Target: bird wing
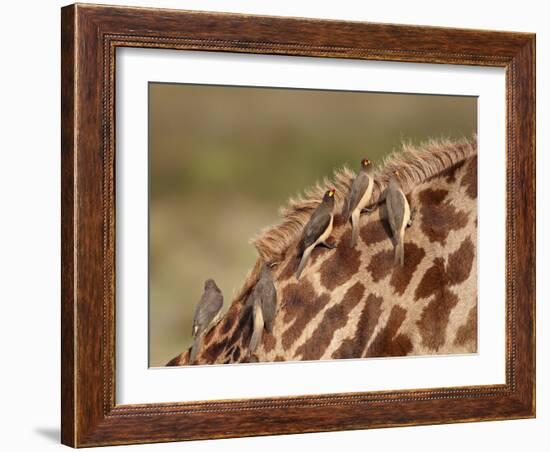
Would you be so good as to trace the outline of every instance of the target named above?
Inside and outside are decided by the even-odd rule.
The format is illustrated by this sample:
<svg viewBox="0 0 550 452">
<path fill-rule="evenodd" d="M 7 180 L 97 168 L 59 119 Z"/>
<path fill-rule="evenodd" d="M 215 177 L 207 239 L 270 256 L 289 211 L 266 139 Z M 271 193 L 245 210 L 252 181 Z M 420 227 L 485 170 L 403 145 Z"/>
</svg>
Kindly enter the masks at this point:
<svg viewBox="0 0 550 452">
<path fill-rule="evenodd" d="M 277 299 L 276 290 L 272 282 L 266 284 L 262 298 L 262 308 L 265 325 L 268 332 L 272 332 L 273 324 L 275 318 L 277 305 Z"/>
<path fill-rule="evenodd" d="M 199 332 L 207 328 L 210 323 L 223 306 L 223 295 L 219 292 L 215 290 L 206 290 L 203 294 L 199 303 L 196 307 L 193 325 L 193 331 L 197 327 Z"/>
<path fill-rule="evenodd" d="M 388 217 L 392 231 L 395 235 L 401 227 L 403 223 L 405 206 L 404 203 L 404 197 L 399 190 L 392 189 L 388 189 L 386 199 L 386 203 L 388 211 Z"/>
<path fill-rule="evenodd" d="M 349 194 L 346 215 L 346 220 L 349 220 L 349 218 L 359 203 L 368 187 L 369 183 L 369 176 L 361 171 L 354 180 Z"/>
<path fill-rule="evenodd" d="M 313 213 L 310 219 L 304 228 L 299 247 L 300 254 L 304 253 L 304 250 L 316 242 L 317 239 L 325 232 L 331 221 L 331 213 L 321 204 Z"/>
<path fill-rule="evenodd" d="M 387 188 L 385 188 L 380 194 L 378 200 L 379 203 L 384 202 L 386 199 L 387 194 L 389 189 Z"/>
</svg>

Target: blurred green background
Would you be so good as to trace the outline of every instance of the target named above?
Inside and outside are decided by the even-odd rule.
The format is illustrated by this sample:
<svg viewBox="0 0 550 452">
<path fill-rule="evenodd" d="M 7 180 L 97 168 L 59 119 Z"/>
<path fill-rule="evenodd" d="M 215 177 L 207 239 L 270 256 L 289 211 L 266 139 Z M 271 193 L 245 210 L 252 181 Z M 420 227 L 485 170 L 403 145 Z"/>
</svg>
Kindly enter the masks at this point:
<svg viewBox="0 0 550 452">
<path fill-rule="evenodd" d="M 455 138 L 470 137 L 477 130 L 477 99 L 468 97 L 237 87 L 149 83 L 150 254 L 149 349 L 149 366 L 161 366 L 192 344 L 191 329 L 195 306 L 201 296 L 205 279 L 213 277 L 224 292 L 224 311 L 258 256 L 249 240 L 263 228 L 278 221 L 278 209 L 291 196 L 297 194 L 345 164 L 356 170 L 363 155 L 377 162 L 405 141 L 418 143 L 427 139 L 443 137 Z"/>
</svg>

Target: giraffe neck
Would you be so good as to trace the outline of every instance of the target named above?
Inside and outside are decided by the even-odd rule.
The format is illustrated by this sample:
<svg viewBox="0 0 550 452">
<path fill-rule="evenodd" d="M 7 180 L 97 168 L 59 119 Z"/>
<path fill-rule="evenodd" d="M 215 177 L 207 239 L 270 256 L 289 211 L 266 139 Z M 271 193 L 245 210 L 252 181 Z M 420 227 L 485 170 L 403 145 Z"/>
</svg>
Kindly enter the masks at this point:
<svg viewBox="0 0 550 452">
<path fill-rule="evenodd" d="M 351 229 L 339 213 L 335 215 L 332 239 L 337 245 L 336 249 L 315 248 L 299 281 L 294 278 L 296 267 L 295 245 L 310 209 L 315 208 L 315 199 L 292 200 L 282 224 L 263 233 L 255 242 L 261 256 L 228 311 L 206 336 L 198 356 L 198 363 L 235 363 L 249 360 L 248 345 L 252 332 L 252 312 L 245 302 L 259 276 L 263 261 L 279 262 L 273 273 L 277 293 L 278 309 L 271 335 L 265 331 L 255 357 L 259 361 L 313 360 L 321 359 L 463 353 L 476 352 L 477 322 L 476 249 L 477 231 L 477 159 L 476 143 L 432 143 L 421 149 L 409 149 L 385 164 L 384 170 L 376 176 L 372 205 L 374 210 L 360 218 L 360 238 L 355 248 L 349 247 Z M 380 196 L 395 169 L 399 171 L 401 185 L 415 214 L 412 226 L 405 233 L 405 266 L 395 266 L 391 232 L 387 222 L 384 202 L 379 203 Z M 346 170 L 336 175 L 338 197 L 335 212 L 340 212 L 354 175 Z M 186 365 L 189 353 L 185 352 L 172 360 L 170 365 Z"/>
</svg>

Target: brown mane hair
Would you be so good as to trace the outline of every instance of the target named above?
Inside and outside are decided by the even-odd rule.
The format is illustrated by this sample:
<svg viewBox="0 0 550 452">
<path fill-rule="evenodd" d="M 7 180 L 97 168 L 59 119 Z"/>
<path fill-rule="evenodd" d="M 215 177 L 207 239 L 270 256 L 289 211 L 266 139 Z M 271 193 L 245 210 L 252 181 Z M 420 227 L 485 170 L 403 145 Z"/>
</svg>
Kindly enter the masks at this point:
<svg viewBox="0 0 550 452">
<path fill-rule="evenodd" d="M 280 210 L 282 222 L 266 228 L 257 236 L 251 240 L 260 255 L 253 268 L 248 274 L 243 285 L 234 298 L 234 302 L 242 303 L 257 282 L 263 262 L 280 262 L 285 258 L 287 251 L 298 239 L 313 210 L 317 207 L 326 190 L 336 187 L 335 212 L 341 212 L 356 174 L 347 166 L 335 171 L 331 179 L 327 178 L 305 191 L 304 195 L 289 199 L 288 205 Z M 446 139 L 430 140 L 417 146 L 407 143 L 401 144 L 401 149 L 392 153 L 386 157 L 375 173 L 375 183 L 371 200 L 369 206 L 373 206 L 381 201 L 380 197 L 387 185 L 392 172 L 398 169 L 403 190 L 407 194 L 417 185 L 427 180 L 477 154 L 477 137 L 455 141 Z"/>
<path fill-rule="evenodd" d="M 477 153 L 477 140 L 475 136 L 468 140 L 452 141 L 444 139 L 427 141 L 416 147 L 410 144 L 403 144 L 401 150 L 394 152 L 385 158 L 375 174 L 375 183 L 370 205 L 376 205 L 380 200 L 380 196 L 386 187 L 392 172 L 398 169 L 403 190 L 407 194 L 415 186 L 435 176 L 441 172 L 463 161 Z M 335 212 L 341 212 L 356 174 L 346 166 L 335 171 L 332 179 L 326 178 L 314 187 L 306 191 L 305 195 L 290 199 L 287 206 L 281 209 L 282 221 L 278 224 L 265 229 L 251 241 L 256 248 L 262 260 L 269 262 L 278 262 L 284 259 L 287 249 L 293 245 L 299 237 L 312 212 L 317 206 L 322 198 L 325 191 L 332 187 L 336 187 L 335 204 Z"/>
</svg>

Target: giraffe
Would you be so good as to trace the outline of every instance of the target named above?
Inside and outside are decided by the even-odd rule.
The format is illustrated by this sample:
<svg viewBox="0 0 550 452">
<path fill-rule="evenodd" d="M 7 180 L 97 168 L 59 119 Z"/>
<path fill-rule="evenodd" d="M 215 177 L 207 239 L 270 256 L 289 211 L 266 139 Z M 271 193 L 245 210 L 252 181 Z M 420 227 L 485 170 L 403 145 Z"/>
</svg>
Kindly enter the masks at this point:
<svg viewBox="0 0 550 452">
<path fill-rule="evenodd" d="M 355 174 L 346 168 L 336 171 L 331 181 L 327 179 L 299 198 L 290 200 L 288 206 L 282 210 L 282 222 L 261 232 L 252 242 L 258 251 L 259 258 L 225 314 L 206 335 L 197 358 L 198 364 L 335 359 L 466 353 L 476 353 L 477 346 L 477 138 L 459 141 L 433 140 L 418 147 L 403 144 L 403 149 L 387 158 L 375 176 L 375 184 L 369 206 L 372 210 L 360 217 L 360 239 L 355 247 L 350 247 L 351 224 L 344 224 L 342 211 Z M 337 245 L 333 250 L 321 247 L 314 249 L 299 281 L 294 274 L 297 266 L 296 245 L 305 224 L 327 188 L 336 186 L 334 226 L 330 240 Z M 259 277 L 263 262 L 272 264 L 278 303 L 272 334 L 265 332 L 254 356 L 247 353 L 252 331 L 252 307 L 246 301 Z M 405 233 L 405 266 L 394 265 L 394 249 L 382 194 L 394 170 L 399 172 L 401 184 L 411 207 L 416 213 L 412 224 Z M 189 351 L 185 351 L 168 362 L 168 366 L 188 365 Z"/>
</svg>

